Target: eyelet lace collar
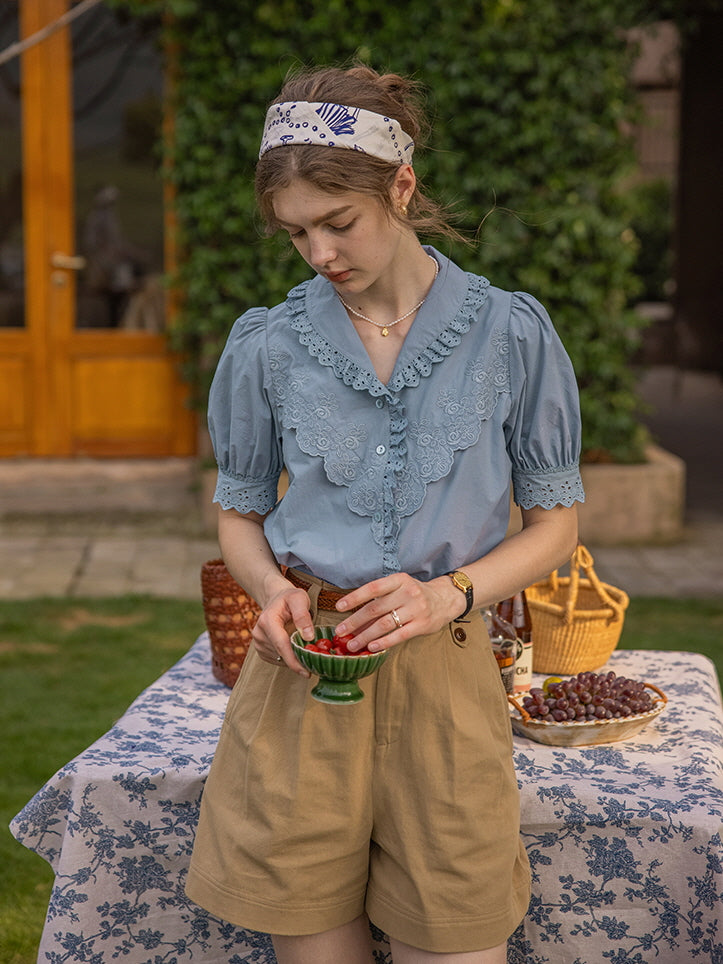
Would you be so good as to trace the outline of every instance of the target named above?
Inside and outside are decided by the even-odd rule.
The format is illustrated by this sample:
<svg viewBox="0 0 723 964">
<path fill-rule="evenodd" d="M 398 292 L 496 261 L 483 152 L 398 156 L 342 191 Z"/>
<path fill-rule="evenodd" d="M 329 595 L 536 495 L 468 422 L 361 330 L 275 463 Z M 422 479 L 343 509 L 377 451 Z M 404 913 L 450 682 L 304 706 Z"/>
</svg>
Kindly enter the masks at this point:
<svg viewBox="0 0 723 964">
<path fill-rule="evenodd" d="M 402 388 L 419 384 L 421 378 L 430 376 L 433 365 L 447 357 L 470 327 L 487 297 L 489 283 L 486 278 L 465 272 L 433 248 L 424 249 L 440 263 L 440 271 L 406 338 L 388 385 L 384 385 L 373 370 L 359 337 L 340 303 L 332 285 L 320 276 L 302 283 L 289 292 L 286 304 L 292 329 L 297 332 L 299 341 L 320 364 L 330 368 L 343 383 L 361 391 L 367 391 L 373 396 L 399 392 Z"/>
</svg>

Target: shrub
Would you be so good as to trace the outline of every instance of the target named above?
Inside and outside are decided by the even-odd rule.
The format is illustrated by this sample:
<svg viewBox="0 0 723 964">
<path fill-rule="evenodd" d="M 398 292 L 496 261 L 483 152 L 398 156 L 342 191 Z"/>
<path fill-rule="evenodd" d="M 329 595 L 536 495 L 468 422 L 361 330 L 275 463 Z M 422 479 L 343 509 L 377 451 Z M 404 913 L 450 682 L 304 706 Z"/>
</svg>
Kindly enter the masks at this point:
<svg viewBox="0 0 723 964">
<path fill-rule="evenodd" d="M 670 295 L 673 272 L 673 190 L 671 184 L 662 178 L 636 185 L 631 191 L 633 206 L 631 225 L 638 240 L 638 251 L 633 269 L 641 284 L 640 301 L 666 301 Z"/>
<path fill-rule="evenodd" d="M 546 305 L 572 358 L 581 391 L 584 457 L 633 461 L 641 459 L 645 435 L 640 425 L 631 364 L 642 322 L 628 307 L 640 291 L 634 268 L 640 250 L 631 226 L 632 198 L 621 186 L 633 167 L 633 148 L 626 132 L 635 112 L 635 98 L 628 79 L 631 54 L 624 29 L 642 21 L 641 7 L 618 0 L 579 0 L 562 8 L 556 0 L 458 0 L 453 4 L 357 0 L 351 12 L 343 0 L 168 0 L 174 15 L 165 32 L 175 54 L 174 138 L 169 144 L 169 175 L 175 188 L 179 239 L 183 257 L 174 280 L 183 296 L 174 342 L 187 356 L 186 374 L 202 407 L 215 363 L 233 320 L 250 305 L 277 303 L 309 270 L 297 258 L 285 259 L 283 242 L 262 240 L 254 210 L 252 179 L 265 107 L 294 63 L 345 63 L 358 58 L 377 69 L 413 74 L 427 87 L 435 131 L 430 151 L 417 164 L 434 196 L 458 204 L 464 228 L 480 240 L 473 248 L 442 246 L 463 267 L 483 274 L 500 287 L 529 290 Z"/>
</svg>

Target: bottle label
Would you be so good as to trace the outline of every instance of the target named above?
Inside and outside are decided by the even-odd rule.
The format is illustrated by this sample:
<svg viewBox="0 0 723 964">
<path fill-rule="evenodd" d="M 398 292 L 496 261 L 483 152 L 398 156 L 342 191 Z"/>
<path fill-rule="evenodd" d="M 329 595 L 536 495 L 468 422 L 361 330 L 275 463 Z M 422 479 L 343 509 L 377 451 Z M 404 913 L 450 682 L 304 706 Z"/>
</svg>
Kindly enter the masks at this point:
<svg viewBox="0 0 723 964">
<path fill-rule="evenodd" d="M 518 639 L 513 639 L 496 636 L 491 639 L 492 648 L 500 670 L 505 690 L 509 695 L 515 692 L 517 666 L 523 652 L 523 643 Z"/>
<path fill-rule="evenodd" d="M 515 663 L 514 693 L 526 692 L 531 688 L 532 682 L 533 647 L 531 642 L 526 642 L 522 644 L 522 650 Z"/>
</svg>

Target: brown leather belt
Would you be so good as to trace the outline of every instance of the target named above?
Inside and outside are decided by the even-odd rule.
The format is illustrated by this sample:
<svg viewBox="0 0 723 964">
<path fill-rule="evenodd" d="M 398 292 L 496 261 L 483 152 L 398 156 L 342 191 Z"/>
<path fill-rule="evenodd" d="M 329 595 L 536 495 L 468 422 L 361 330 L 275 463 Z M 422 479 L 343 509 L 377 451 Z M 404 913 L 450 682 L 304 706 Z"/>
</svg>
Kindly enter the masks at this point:
<svg viewBox="0 0 723 964">
<path fill-rule="evenodd" d="M 328 584 L 324 584 L 319 592 L 317 605 L 319 609 L 330 611 L 336 611 L 336 602 L 348 594 L 351 590 L 343 591 Z M 297 573 L 289 569 L 286 571 L 285 576 L 293 585 L 308 591 L 313 587 L 312 583 L 305 580 Z M 351 612 L 356 611 L 359 607 L 346 611 Z"/>
</svg>

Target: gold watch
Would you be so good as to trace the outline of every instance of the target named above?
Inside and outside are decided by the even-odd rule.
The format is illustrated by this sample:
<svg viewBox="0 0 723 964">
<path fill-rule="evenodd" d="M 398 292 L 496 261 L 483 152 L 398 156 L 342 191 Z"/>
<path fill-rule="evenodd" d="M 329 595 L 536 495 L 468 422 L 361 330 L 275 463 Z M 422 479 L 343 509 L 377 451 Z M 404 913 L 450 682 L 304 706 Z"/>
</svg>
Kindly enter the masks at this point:
<svg viewBox="0 0 723 964">
<path fill-rule="evenodd" d="M 467 575 L 463 572 L 459 570 L 455 570 L 446 574 L 450 576 L 455 587 L 465 594 L 466 602 L 466 608 L 454 621 L 461 621 L 470 611 L 473 605 L 473 584 Z"/>
</svg>

